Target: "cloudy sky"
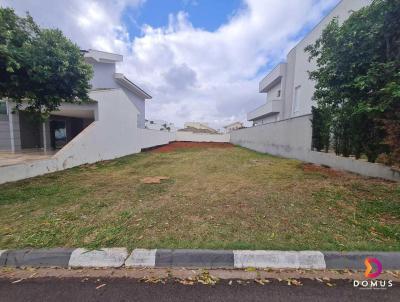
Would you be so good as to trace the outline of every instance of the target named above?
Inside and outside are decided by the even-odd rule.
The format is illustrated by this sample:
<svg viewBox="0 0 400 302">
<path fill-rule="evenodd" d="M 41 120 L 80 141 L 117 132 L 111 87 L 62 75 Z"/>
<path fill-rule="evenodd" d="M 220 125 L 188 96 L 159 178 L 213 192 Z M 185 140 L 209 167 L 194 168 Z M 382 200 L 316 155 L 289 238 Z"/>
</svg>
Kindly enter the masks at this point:
<svg viewBox="0 0 400 302">
<path fill-rule="evenodd" d="M 28 11 L 41 26 L 61 29 L 66 35 L 84 49 L 90 48 L 124 54 L 124 62 L 117 67 L 119 72 L 123 72 L 133 81 L 148 91 L 154 98 L 147 103 L 146 117 L 152 119 L 164 119 L 182 127 L 185 121 L 199 121 L 208 122 L 216 128 L 237 120 L 245 121 L 247 112 L 263 104 L 266 96 L 258 93 L 258 82 L 276 64 L 285 59 L 287 52 L 315 25 L 320 21 L 339 0 L 67 0 L 2 0 L 0 5 L 12 7 L 21 15 Z"/>
</svg>

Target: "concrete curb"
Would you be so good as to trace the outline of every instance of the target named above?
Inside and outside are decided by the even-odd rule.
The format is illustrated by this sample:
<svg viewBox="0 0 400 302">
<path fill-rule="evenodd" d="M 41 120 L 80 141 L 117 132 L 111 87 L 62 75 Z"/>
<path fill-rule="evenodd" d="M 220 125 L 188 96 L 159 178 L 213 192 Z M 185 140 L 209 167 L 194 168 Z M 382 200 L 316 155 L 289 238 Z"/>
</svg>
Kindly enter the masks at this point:
<svg viewBox="0 0 400 302">
<path fill-rule="evenodd" d="M 110 267 L 117 268 L 123 266 L 128 256 L 127 248 L 105 248 L 98 250 L 94 250 L 90 251 L 82 248 L 78 248 L 73 251 L 70 258 L 68 263 L 69 267 Z"/>
<path fill-rule="evenodd" d="M 64 268 L 91 267 L 109 267 L 118 268 L 123 266 L 128 267 L 150 267 L 165 268 L 176 267 L 199 268 L 246 268 L 250 267 L 259 268 L 290 269 L 335 269 L 339 270 L 348 269 L 365 270 L 364 260 L 368 257 L 377 258 L 382 264 L 384 270 L 400 270 L 400 252 L 331 252 L 309 251 L 280 251 L 210 250 L 164 249 L 136 249 L 129 255 L 126 248 L 106 248 L 97 250 L 56 248 L 54 249 L 0 250 L 0 266 L 21 267 L 60 267 Z"/>
<path fill-rule="evenodd" d="M 326 264 L 326 269 L 354 269 L 356 270 L 365 269 L 364 260 L 368 257 L 373 258 L 377 258 L 381 263 L 384 269 L 400 270 L 400 252 L 344 252 L 340 253 L 336 252 L 324 252 L 324 256 Z"/>
<path fill-rule="evenodd" d="M 7 250 L 0 254 L 0 266 L 23 267 L 58 267 L 67 268 L 70 257 L 74 249 L 56 248 L 54 249 L 34 249 L 12 250 Z"/>
<path fill-rule="evenodd" d="M 233 251 L 234 255 L 234 268 L 241 268 L 251 267 L 260 268 L 277 268 L 310 269 L 325 269 L 326 266 L 323 253 L 318 251 L 302 251 L 298 252 L 294 251 L 241 251 L 237 250 Z"/>
<path fill-rule="evenodd" d="M 125 266 L 128 267 L 155 267 L 156 250 L 155 249 L 151 250 L 141 249 L 135 249 L 126 260 L 125 262 Z"/>
</svg>

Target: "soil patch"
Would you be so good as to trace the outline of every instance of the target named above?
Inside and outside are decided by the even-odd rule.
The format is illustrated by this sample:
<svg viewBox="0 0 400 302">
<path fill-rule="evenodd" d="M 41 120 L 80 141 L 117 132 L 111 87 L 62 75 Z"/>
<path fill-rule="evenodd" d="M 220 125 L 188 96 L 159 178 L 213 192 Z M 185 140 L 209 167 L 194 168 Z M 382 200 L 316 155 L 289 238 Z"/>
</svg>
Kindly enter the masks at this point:
<svg viewBox="0 0 400 302">
<path fill-rule="evenodd" d="M 172 152 L 179 149 L 192 148 L 233 148 L 234 146 L 233 144 L 227 143 L 205 142 L 172 142 L 170 144 L 158 147 L 152 149 L 151 152 L 163 153 Z"/>
<path fill-rule="evenodd" d="M 304 172 L 315 172 L 323 174 L 329 176 L 334 177 L 338 177 L 346 175 L 346 172 L 335 170 L 328 167 L 326 167 L 309 163 L 305 163 L 307 164 L 303 164 L 302 167 Z"/>
</svg>

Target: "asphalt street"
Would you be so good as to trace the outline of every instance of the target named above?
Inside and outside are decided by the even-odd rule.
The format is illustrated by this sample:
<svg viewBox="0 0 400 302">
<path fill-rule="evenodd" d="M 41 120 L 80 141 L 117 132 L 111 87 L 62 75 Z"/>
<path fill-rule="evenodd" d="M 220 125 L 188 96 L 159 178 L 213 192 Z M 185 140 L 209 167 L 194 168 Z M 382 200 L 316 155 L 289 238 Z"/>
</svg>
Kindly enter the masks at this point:
<svg viewBox="0 0 400 302">
<path fill-rule="evenodd" d="M 400 283 L 395 283 L 393 287 L 385 290 L 369 290 L 355 289 L 349 280 L 335 280 L 333 288 L 317 281 L 308 280 L 300 280 L 303 286 L 288 285 L 283 281 L 273 280 L 270 284 L 260 285 L 253 282 L 246 283 L 242 280 L 240 285 L 235 279 L 229 285 L 229 281 L 220 281 L 215 286 L 198 284 L 194 285 L 185 285 L 172 281 L 162 284 L 143 283 L 136 279 L 124 278 L 53 278 L 33 278 L 22 280 L 15 280 L 4 278 L 0 279 L 0 302 L 37 301 L 55 301 L 59 302 L 66 301 L 155 301 L 159 302 L 168 301 L 280 301 L 400 301 Z"/>
</svg>

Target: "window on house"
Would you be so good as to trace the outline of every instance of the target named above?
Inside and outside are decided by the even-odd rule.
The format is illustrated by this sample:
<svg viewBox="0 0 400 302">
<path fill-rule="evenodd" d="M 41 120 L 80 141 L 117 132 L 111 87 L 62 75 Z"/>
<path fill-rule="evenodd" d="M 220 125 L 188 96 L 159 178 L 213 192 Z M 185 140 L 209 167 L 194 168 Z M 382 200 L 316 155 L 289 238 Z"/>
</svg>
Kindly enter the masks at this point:
<svg viewBox="0 0 400 302">
<path fill-rule="evenodd" d="M 278 98 L 281 97 L 281 90 L 278 90 L 277 92 L 277 96 Z"/>
<path fill-rule="evenodd" d="M 300 92 L 301 86 L 297 86 L 295 89 L 294 93 L 293 108 L 293 114 L 297 114 L 300 110 Z"/>
<path fill-rule="evenodd" d="M 2 101 L 0 101 L 0 114 L 7 114 L 7 111 L 6 102 Z"/>
</svg>

